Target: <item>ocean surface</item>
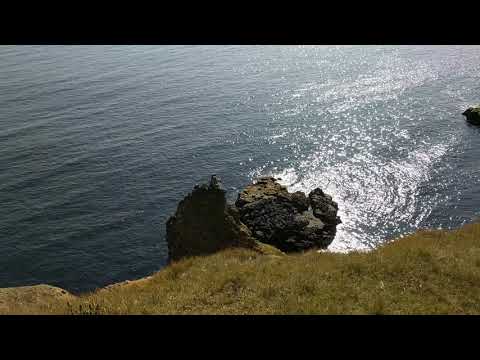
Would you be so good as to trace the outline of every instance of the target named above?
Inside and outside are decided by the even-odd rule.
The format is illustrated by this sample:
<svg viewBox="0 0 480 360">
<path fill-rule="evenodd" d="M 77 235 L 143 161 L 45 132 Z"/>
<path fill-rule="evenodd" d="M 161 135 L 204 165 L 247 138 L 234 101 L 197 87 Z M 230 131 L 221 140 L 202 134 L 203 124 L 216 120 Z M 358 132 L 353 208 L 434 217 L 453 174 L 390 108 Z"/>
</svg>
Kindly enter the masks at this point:
<svg viewBox="0 0 480 360">
<path fill-rule="evenodd" d="M 480 102 L 480 46 L 34 46 L 0 46 L 0 287 L 49 283 L 78 293 L 123 280 L 144 277 L 166 265 L 165 221 L 195 184 L 208 180 L 211 174 L 220 175 L 232 201 L 239 190 L 258 175 L 278 176 L 292 190 L 310 191 L 319 185 L 338 202 L 343 222 L 330 249 L 334 251 L 367 250 L 421 228 L 455 228 L 480 216 L 480 128 L 467 124 L 461 114 L 467 107 Z"/>
</svg>

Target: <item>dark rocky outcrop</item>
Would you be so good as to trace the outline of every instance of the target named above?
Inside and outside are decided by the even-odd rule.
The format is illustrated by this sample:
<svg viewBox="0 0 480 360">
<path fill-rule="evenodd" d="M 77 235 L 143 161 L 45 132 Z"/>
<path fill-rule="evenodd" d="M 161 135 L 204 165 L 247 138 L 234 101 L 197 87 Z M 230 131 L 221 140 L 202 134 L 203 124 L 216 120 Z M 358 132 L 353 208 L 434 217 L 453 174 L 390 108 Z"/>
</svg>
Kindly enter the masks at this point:
<svg viewBox="0 0 480 360">
<path fill-rule="evenodd" d="M 472 124 L 476 125 L 480 125 L 480 106 L 475 106 L 477 107 L 471 107 L 469 108 L 464 112 L 461 114 L 465 116 L 467 121 Z"/>
<path fill-rule="evenodd" d="M 179 203 L 176 213 L 167 222 L 166 230 L 170 261 L 179 259 L 183 257 L 210 254 L 229 247 L 255 247 L 255 240 L 247 227 L 240 222 L 238 211 L 232 206 L 227 204 L 225 192 L 216 176 L 212 176 L 210 184 L 198 186 Z"/>
<path fill-rule="evenodd" d="M 341 222 L 337 215 L 338 207 L 331 197 L 318 188 L 312 191 L 308 197 L 302 192 L 289 193 L 286 187 L 281 185 L 272 177 L 262 177 L 255 183 L 248 186 L 239 194 L 235 204 L 227 204 L 225 191 L 216 177 L 212 176 L 210 184 L 198 186 L 179 203 L 176 213 L 167 222 L 167 240 L 170 260 L 177 260 L 186 256 L 206 255 L 230 247 L 248 247 L 264 253 L 275 254 L 306 250 L 312 248 L 326 248 L 333 241 L 336 231 L 336 225 Z"/>
<path fill-rule="evenodd" d="M 338 206 L 336 202 L 334 202 L 331 196 L 323 192 L 320 188 L 315 188 L 308 196 L 313 213 L 313 215 L 323 221 L 328 226 L 335 226 L 341 223 L 340 219 L 337 215 L 338 210 Z"/>
<path fill-rule="evenodd" d="M 333 241 L 336 231 L 336 225 L 341 222 L 337 215 L 338 207 L 329 195 L 324 194 L 322 190 L 318 188 L 312 191 L 307 198 L 303 192 L 289 193 L 285 186 L 281 186 L 273 177 L 262 177 L 254 184 L 247 186 L 239 195 L 235 204 L 239 210 L 241 220 L 252 232 L 254 237 L 260 241 L 274 246 L 285 252 L 300 251 L 315 247 L 326 248 Z"/>
</svg>

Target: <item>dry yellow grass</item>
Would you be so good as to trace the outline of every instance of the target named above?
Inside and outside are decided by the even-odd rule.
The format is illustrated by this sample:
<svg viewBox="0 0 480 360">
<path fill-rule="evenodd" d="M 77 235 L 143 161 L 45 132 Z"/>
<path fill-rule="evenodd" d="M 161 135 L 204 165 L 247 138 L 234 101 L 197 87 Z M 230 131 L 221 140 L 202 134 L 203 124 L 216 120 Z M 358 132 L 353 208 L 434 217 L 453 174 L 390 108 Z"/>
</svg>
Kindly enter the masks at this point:
<svg viewBox="0 0 480 360">
<path fill-rule="evenodd" d="M 40 305 L 36 308 L 24 309 L 28 313 L 67 314 L 480 314 L 480 224 L 471 224 L 454 231 L 423 231 L 395 241 L 368 253 L 351 253 L 347 254 L 310 252 L 303 254 L 284 256 L 264 255 L 247 250 L 233 249 L 209 256 L 185 259 L 171 265 L 146 279 L 104 289 L 69 300 Z"/>
</svg>

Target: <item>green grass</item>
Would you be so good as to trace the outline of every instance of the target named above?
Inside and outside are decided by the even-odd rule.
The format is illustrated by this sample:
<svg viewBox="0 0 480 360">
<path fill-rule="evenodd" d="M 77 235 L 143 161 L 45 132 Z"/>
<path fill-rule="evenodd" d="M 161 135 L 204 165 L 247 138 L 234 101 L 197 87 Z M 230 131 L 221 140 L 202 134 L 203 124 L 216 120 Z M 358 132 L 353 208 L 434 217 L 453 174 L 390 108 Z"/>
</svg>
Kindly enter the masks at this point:
<svg viewBox="0 0 480 360">
<path fill-rule="evenodd" d="M 395 241 L 368 253 L 355 253 L 344 254 L 312 251 L 304 254 L 282 256 L 264 255 L 248 250 L 232 249 L 208 256 L 185 259 L 169 266 L 147 279 L 101 290 L 66 301 L 60 301 L 24 310 L 28 313 L 79 314 L 480 314 L 480 224 L 471 224 L 454 231 L 423 231 Z"/>
</svg>

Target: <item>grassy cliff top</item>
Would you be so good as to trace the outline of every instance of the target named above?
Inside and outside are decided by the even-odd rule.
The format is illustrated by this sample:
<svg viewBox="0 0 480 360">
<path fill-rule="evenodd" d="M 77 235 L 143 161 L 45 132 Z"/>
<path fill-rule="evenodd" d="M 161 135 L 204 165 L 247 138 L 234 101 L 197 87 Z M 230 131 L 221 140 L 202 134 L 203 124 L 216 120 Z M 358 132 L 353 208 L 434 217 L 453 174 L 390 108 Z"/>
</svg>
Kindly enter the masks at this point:
<svg viewBox="0 0 480 360">
<path fill-rule="evenodd" d="M 208 256 L 185 259 L 171 265 L 148 278 L 116 285 L 77 297 L 52 298 L 50 302 L 12 306 L 3 313 L 92 314 L 480 314 L 480 224 L 469 224 L 456 231 L 423 231 L 395 241 L 368 253 L 355 253 L 344 254 L 312 251 L 304 254 L 283 256 L 277 255 L 263 255 L 249 250 L 233 249 Z"/>
</svg>

